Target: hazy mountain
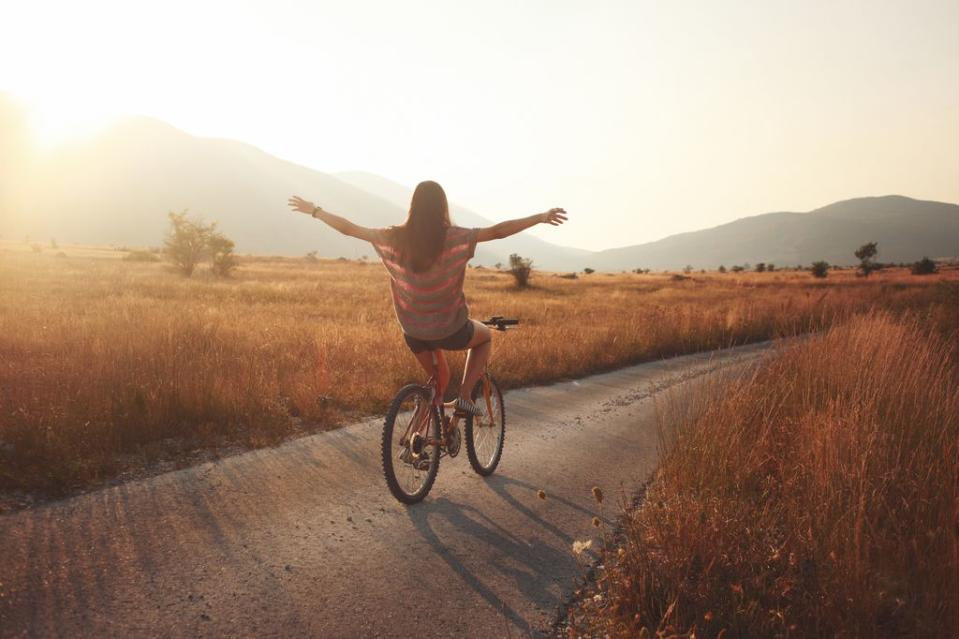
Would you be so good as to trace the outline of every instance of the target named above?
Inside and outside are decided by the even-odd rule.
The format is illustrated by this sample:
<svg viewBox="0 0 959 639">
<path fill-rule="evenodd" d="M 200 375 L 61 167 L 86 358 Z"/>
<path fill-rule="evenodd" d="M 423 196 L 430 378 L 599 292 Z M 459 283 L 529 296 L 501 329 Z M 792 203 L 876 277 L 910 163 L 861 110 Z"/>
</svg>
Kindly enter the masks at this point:
<svg viewBox="0 0 959 639">
<path fill-rule="evenodd" d="M 373 255 L 369 245 L 340 235 L 307 216 L 290 212 L 285 203 L 290 194 L 299 194 L 367 226 L 384 227 L 404 221 L 412 189 L 372 174 L 353 172 L 330 175 L 279 159 L 247 144 L 229 140 L 195 137 L 162 122 L 146 118 L 128 118 L 89 140 L 39 154 L 30 148 L 24 113 L 0 93 L 0 238 L 20 239 L 27 235 L 35 240 L 126 245 L 159 245 L 167 228 L 167 211 L 185 210 L 219 222 L 222 230 L 236 241 L 239 253 L 299 255 L 316 249 L 324 257 Z M 853 251 L 865 241 L 878 241 L 880 261 L 911 261 L 923 256 L 941 257 L 959 255 L 959 206 L 890 196 L 847 200 L 806 213 L 773 213 L 740 219 L 714 228 L 671 236 L 655 242 L 596 252 L 556 246 L 527 234 L 479 246 L 477 263 L 506 262 L 510 252 L 532 258 L 539 268 L 569 271 L 588 267 L 616 271 L 636 268 L 673 269 L 689 264 L 698 269 L 764 261 L 784 266 L 809 263 L 820 258 L 836 264 L 854 263 Z M 493 222 L 469 210 L 451 203 L 453 220 L 462 226 L 485 226 Z"/>
<path fill-rule="evenodd" d="M 778 212 L 744 218 L 713 228 L 670 236 L 659 241 L 598 252 L 589 257 L 594 269 L 617 270 L 637 268 L 674 269 L 688 264 L 696 268 L 714 269 L 721 265 L 768 262 L 783 266 L 807 265 L 821 259 L 840 265 L 856 263 L 853 251 L 867 241 L 878 241 L 879 261 L 896 262 L 915 261 L 923 256 L 938 257 L 959 256 L 959 205 L 917 200 L 901 196 L 891 195 L 882 197 L 865 197 L 838 202 L 806 213 Z"/>
<path fill-rule="evenodd" d="M 34 155 L 21 142 L 26 138 L 24 114 L 0 94 L 0 137 L 3 141 L 0 169 L 0 236 L 15 240 L 29 235 L 33 240 L 126 245 L 160 245 L 167 227 L 167 212 L 184 210 L 218 222 L 222 230 L 237 243 L 238 252 L 297 255 L 314 250 L 327 257 L 373 255 L 370 245 L 341 235 L 305 215 L 291 213 L 285 202 L 291 194 L 298 194 L 363 225 L 381 227 L 402 223 L 407 213 L 410 190 L 372 174 L 349 174 L 350 179 L 342 179 L 276 158 L 252 146 L 235 141 L 192 136 L 160 121 L 147 118 L 128 118 L 90 140 Z M 480 245 L 476 263 L 506 262 L 511 251 L 533 255 L 543 268 L 560 268 L 567 256 L 584 252 L 554 247 L 531 236 L 509 242 Z M 456 206 L 453 217 L 463 226 L 487 226 L 493 222 Z M 363 183 L 376 186 L 376 194 L 363 188 Z"/>
</svg>

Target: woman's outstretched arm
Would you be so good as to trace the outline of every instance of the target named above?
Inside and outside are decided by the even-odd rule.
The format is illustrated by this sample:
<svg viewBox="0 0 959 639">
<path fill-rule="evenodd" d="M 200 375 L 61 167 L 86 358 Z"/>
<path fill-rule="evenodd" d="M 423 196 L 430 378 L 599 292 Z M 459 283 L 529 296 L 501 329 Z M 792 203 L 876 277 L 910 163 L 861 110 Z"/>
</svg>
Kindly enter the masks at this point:
<svg viewBox="0 0 959 639">
<path fill-rule="evenodd" d="M 490 227 L 480 229 L 477 235 L 477 242 L 482 242 L 506 238 L 529 228 L 537 224 L 544 223 L 556 226 L 563 224 L 567 218 L 565 210 L 561 208 L 553 208 L 546 212 L 522 218 L 502 222 Z"/>
<path fill-rule="evenodd" d="M 309 214 L 313 217 L 322 221 L 337 231 L 345 235 L 371 242 L 375 240 L 376 230 L 358 225 L 343 217 L 326 211 L 310 202 L 297 196 L 292 196 L 288 202 L 289 206 L 296 211 Z"/>
</svg>

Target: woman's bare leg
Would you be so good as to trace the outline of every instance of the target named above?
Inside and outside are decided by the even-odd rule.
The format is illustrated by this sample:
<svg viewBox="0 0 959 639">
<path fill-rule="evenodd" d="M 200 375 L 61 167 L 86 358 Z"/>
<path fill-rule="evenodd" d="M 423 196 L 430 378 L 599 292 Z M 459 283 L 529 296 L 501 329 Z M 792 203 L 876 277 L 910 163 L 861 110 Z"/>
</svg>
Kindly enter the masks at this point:
<svg viewBox="0 0 959 639">
<path fill-rule="evenodd" d="M 451 373 L 445 355 L 444 351 L 426 351 L 415 354 L 417 360 L 426 373 L 432 377 L 436 377 L 437 387 L 437 403 L 442 402 L 446 390 L 449 384 Z M 433 357 L 435 353 L 436 359 L 436 365 L 434 368 Z"/>
<path fill-rule="evenodd" d="M 492 343 L 490 329 L 485 325 L 475 320 L 471 320 L 474 325 L 474 334 L 468 346 L 468 351 L 462 384 L 459 391 L 459 396 L 469 401 L 473 387 L 483 373 L 491 354 Z"/>
</svg>

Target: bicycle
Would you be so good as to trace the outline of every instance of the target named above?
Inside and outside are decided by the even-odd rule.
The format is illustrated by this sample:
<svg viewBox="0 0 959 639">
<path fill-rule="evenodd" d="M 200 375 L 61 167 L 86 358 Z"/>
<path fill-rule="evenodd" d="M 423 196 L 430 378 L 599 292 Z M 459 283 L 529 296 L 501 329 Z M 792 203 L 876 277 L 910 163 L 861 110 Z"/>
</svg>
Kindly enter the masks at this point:
<svg viewBox="0 0 959 639">
<path fill-rule="evenodd" d="M 423 500 L 430 490 L 438 473 L 440 458 L 445 455 L 454 458 L 458 455 L 464 439 L 469 462 L 474 471 L 482 476 L 489 476 L 494 472 L 501 459 L 505 434 L 505 408 L 500 387 L 490 373 L 489 364 L 470 394 L 482 414 L 477 417 L 455 413 L 448 417 L 446 412 L 455 402 L 444 403 L 437 395 L 437 378 L 434 374 L 425 385 L 411 384 L 403 387 L 393 399 L 384 422 L 382 438 L 382 466 L 388 488 L 396 499 L 405 504 L 413 504 Z M 505 332 L 509 327 L 519 325 L 519 320 L 495 316 L 482 323 L 496 330 Z M 462 436 L 459 427 L 460 418 L 464 421 Z M 438 365 L 434 354 L 434 369 Z"/>
</svg>

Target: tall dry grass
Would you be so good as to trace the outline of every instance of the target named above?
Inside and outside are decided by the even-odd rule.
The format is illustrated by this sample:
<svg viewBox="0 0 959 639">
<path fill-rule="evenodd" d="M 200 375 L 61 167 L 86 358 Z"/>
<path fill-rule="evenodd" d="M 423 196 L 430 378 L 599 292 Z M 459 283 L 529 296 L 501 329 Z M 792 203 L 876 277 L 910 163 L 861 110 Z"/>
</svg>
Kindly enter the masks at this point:
<svg viewBox="0 0 959 639">
<path fill-rule="evenodd" d="M 377 263 L 247 258 L 234 278 L 225 281 L 201 276 L 184 280 L 162 264 L 123 261 L 118 251 L 65 247 L 66 257 L 0 249 L 0 487 L 54 490 L 109 476 L 147 461 L 195 448 L 233 444 L 257 446 L 275 442 L 303 429 L 330 428 L 360 414 L 379 413 L 400 384 L 423 378 L 402 342 L 388 297 L 385 271 Z M 822 283 L 805 274 L 705 275 L 675 282 L 667 275 L 591 275 L 574 281 L 537 273 L 529 290 L 517 291 L 509 274 L 477 269 L 469 272 L 466 288 L 474 316 L 497 314 L 522 318 L 523 328 L 495 340 L 493 368 L 506 387 L 543 382 L 672 355 L 820 329 L 851 313 L 876 306 L 909 308 L 935 298 L 936 281 L 956 279 L 956 271 L 922 279 L 889 272 L 866 280 L 839 273 Z"/>
<path fill-rule="evenodd" d="M 697 407 L 675 407 L 665 416 L 672 441 L 642 506 L 627 512 L 623 550 L 607 557 L 607 572 L 599 587 L 607 607 L 583 605 L 573 613 L 575 632 L 628 637 L 692 632 L 698 637 L 888 637 L 950 636 L 959 626 L 959 362 L 956 351 L 956 305 L 943 326 L 915 313 L 898 318 L 884 311 L 856 318 L 817 337 L 784 348 L 747 378 L 708 388 Z"/>
</svg>

